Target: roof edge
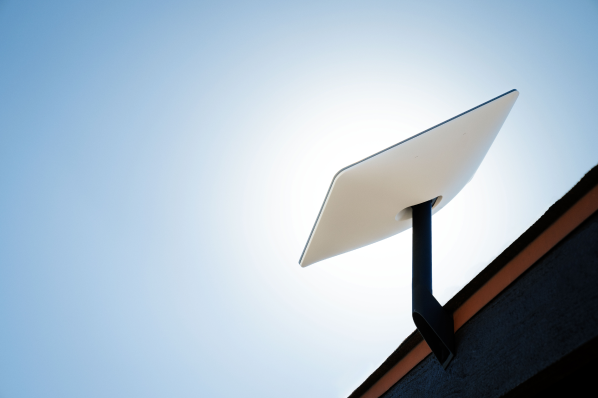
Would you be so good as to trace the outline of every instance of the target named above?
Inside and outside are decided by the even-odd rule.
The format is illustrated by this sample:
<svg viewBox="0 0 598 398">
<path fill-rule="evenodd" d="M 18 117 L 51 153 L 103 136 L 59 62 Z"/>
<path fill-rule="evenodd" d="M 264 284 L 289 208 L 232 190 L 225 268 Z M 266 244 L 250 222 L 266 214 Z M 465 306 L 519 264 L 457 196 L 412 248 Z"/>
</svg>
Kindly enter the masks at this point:
<svg viewBox="0 0 598 398">
<path fill-rule="evenodd" d="M 594 188 L 598 185 L 598 164 L 589 171 L 560 199 L 555 202 L 538 220 L 521 235 L 444 305 L 444 309 L 453 313 L 458 309 L 500 271 L 562 216 L 574 205 Z M 352 394 L 348 398 L 358 398 L 362 396 L 419 344 L 424 340 L 416 328 L 399 346 Z"/>
</svg>

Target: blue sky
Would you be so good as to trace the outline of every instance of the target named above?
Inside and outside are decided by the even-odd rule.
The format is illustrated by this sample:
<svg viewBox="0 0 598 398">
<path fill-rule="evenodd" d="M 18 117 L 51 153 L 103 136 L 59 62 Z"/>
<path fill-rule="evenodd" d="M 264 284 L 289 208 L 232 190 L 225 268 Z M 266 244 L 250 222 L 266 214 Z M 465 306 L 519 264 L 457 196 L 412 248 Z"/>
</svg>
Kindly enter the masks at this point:
<svg viewBox="0 0 598 398">
<path fill-rule="evenodd" d="M 333 175 L 343 167 L 516 87 L 521 95 L 479 171 L 457 198 L 434 217 L 434 292 L 442 303 L 447 301 L 598 162 L 597 106 L 598 78 L 598 2 L 594 1 L 562 2 L 278 2 L 22 1 L 0 1 L 0 298 L 0 397 L 344 397 L 348 396 L 415 328 L 410 318 L 410 233 L 301 269 L 297 262 Z"/>
</svg>

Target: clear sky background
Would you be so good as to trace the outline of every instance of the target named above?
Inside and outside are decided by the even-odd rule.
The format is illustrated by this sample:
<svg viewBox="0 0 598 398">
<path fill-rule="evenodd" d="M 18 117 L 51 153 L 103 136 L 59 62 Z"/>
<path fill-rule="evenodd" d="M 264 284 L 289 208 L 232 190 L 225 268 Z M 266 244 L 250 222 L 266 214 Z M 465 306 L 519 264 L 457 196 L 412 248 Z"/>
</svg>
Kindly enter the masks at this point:
<svg viewBox="0 0 598 398">
<path fill-rule="evenodd" d="M 0 397 L 346 397 L 415 329 L 410 316 L 410 232 L 303 269 L 297 263 L 332 178 L 337 170 L 516 87 L 521 95 L 477 174 L 456 199 L 434 217 L 434 293 L 444 304 L 598 162 L 598 1 L 406 2 L 402 1 L 226 2 L 188 1 L 3 1 L 0 9 Z"/>
</svg>

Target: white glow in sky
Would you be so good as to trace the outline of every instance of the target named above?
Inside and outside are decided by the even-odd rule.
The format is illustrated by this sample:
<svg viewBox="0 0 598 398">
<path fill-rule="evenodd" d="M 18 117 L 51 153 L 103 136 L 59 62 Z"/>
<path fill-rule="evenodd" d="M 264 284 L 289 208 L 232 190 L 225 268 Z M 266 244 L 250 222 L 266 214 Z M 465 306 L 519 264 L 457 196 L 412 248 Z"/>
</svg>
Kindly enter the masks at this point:
<svg viewBox="0 0 598 398">
<path fill-rule="evenodd" d="M 343 397 L 349 395 L 415 329 L 410 314 L 411 232 L 301 269 L 297 262 L 334 174 L 342 168 L 514 88 L 520 91 L 519 98 L 475 177 L 448 206 L 434 216 L 434 294 L 444 304 L 513 241 L 598 162 L 596 93 L 598 89 L 598 6 L 596 2 L 332 2 L 212 2 L 192 1 L 15 2 L 0 2 L 0 319 L 0 397 Z"/>
</svg>

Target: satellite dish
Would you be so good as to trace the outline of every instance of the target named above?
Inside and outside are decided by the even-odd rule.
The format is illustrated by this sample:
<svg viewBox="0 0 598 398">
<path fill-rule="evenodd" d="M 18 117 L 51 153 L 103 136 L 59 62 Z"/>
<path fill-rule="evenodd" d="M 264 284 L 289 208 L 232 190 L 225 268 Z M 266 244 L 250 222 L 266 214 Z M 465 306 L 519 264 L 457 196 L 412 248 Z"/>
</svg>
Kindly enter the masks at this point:
<svg viewBox="0 0 598 398">
<path fill-rule="evenodd" d="M 300 266 L 304 267 L 337 255 L 380 241 L 413 227 L 413 316 L 415 324 L 445 369 L 454 355 L 454 334 L 451 314 L 447 314 L 432 295 L 431 264 L 431 216 L 449 203 L 472 178 L 489 149 L 507 117 L 519 94 L 518 90 L 512 90 L 349 166 L 340 170 L 334 177 L 299 261 Z"/>
</svg>

